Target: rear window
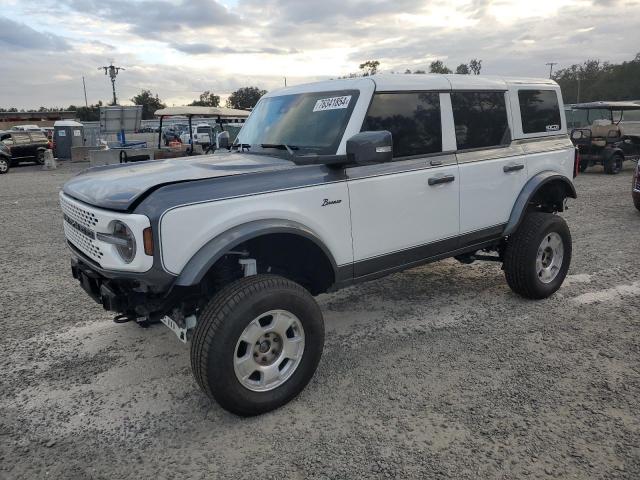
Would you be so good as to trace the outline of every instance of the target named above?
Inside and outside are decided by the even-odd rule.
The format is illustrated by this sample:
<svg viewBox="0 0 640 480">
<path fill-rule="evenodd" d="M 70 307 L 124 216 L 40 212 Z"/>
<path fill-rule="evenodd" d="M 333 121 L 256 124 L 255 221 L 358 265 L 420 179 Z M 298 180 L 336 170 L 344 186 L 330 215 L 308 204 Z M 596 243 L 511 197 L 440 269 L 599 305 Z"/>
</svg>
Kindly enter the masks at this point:
<svg viewBox="0 0 640 480">
<path fill-rule="evenodd" d="M 519 90 L 518 94 L 523 132 L 524 134 L 555 132 L 561 130 L 561 119 L 558 98 L 556 92 L 552 90 Z"/>
<path fill-rule="evenodd" d="M 31 140 L 28 134 L 26 133 L 12 133 L 12 137 L 15 143 L 18 144 L 26 144 L 31 142 Z"/>
<path fill-rule="evenodd" d="M 504 92 L 452 92 L 451 97 L 457 145 L 458 150 L 492 147 L 508 144 L 509 140 L 509 131 Z"/>
<path fill-rule="evenodd" d="M 45 142 L 48 140 L 47 139 L 46 135 L 42 132 L 29 132 L 32 141 L 37 142 Z"/>
<path fill-rule="evenodd" d="M 376 93 L 373 99 L 363 125 L 363 131 L 374 131 L 385 130 L 390 131 L 393 137 L 393 157 L 401 157 L 430 154 L 442 151 L 442 135 L 439 94 L 431 92 L 413 92 L 409 93 Z"/>
</svg>

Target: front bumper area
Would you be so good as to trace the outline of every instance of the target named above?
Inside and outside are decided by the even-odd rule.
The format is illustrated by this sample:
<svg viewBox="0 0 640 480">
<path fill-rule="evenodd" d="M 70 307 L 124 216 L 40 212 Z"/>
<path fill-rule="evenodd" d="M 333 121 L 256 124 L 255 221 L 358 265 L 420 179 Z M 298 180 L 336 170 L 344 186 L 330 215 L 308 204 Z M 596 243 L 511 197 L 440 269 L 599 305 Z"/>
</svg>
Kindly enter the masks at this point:
<svg viewBox="0 0 640 480">
<path fill-rule="evenodd" d="M 153 288 L 131 275 L 120 277 L 107 276 L 96 267 L 76 256 L 71 257 L 71 268 L 72 276 L 79 281 L 80 285 L 89 296 L 106 310 L 126 315 L 132 317 L 147 317 L 160 312 L 166 308 L 171 288 L 166 285 Z"/>
<path fill-rule="evenodd" d="M 86 293 L 98 303 L 102 305 L 105 310 L 121 313 L 131 313 L 136 311 L 138 306 L 146 304 L 143 292 L 132 292 L 130 289 L 135 287 L 132 282 L 127 280 L 121 281 L 106 278 L 87 265 L 72 257 L 71 264 L 72 276 L 79 281 L 81 286 Z M 138 312 L 142 314 L 146 312 Z"/>
</svg>

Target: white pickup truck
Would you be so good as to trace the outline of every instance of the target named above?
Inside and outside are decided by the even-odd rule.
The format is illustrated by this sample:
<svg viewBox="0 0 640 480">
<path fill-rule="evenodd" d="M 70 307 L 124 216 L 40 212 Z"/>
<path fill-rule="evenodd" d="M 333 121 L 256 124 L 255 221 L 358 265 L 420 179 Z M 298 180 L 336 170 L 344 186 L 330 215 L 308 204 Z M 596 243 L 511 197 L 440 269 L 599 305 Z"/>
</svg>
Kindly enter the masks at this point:
<svg viewBox="0 0 640 480">
<path fill-rule="evenodd" d="M 525 298 L 547 298 L 561 286 L 570 264 L 572 249 L 570 231 L 561 216 L 567 198 L 575 198 L 576 151 L 568 136 L 559 86 L 551 80 L 454 75 L 377 75 L 372 77 L 328 81 L 283 89 L 263 96 L 228 153 L 92 168 L 68 181 L 60 194 L 65 233 L 72 255 L 72 271 L 87 293 L 122 320 L 163 321 L 184 341 L 190 340 L 193 375 L 206 394 L 237 415 L 255 415 L 281 406 L 298 394 L 310 380 L 322 355 L 324 336 L 323 315 L 313 296 L 452 256 L 464 263 L 480 260 L 502 261 L 508 286 Z"/>
</svg>

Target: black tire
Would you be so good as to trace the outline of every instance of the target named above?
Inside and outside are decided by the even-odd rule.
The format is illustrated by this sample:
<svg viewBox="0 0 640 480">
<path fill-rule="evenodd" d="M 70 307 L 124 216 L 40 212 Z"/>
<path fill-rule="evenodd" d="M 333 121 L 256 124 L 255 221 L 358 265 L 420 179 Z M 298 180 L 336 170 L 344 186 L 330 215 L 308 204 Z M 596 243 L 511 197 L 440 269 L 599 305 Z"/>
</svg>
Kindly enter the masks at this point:
<svg viewBox="0 0 640 480">
<path fill-rule="evenodd" d="M 536 212 L 529 212 L 515 233 L 508 238 L 507 245 L 504 256 L 504 265 L 505 277 L 510 288 L 516 293 L 526 298 L 533 299 L 540 299 L 547 298 L 560 288 L 566 276 L 571 262 L 572 246 L 571 235 L 568 226 L 562 217 L 550 213 Z M 558 233 L 562 241 L 564 252 L 561 265 L 554 278 L 549 283 L 544 283 L 538 276 L 536 261 L 539 249 L 544 239 L 552 232 Z"/>
<path fill-rule="evenodd" d="M 604 169 L 605 173 L 610 175 L 617 174 L 621 172 L 624 159 L 621 155 L 616 154 L 604 161 Z"/>
<path fill-rule="evenodd" d="M 40 150 L 37 152 L 36 161 L 38 165 L 44 165 L 45 161 L 45 152 L 44 150 Z"/>
<path fill-rule="evenodd" d="M 589 162 L 585 160 L 581 160 L 579 166 L 579 172 L 585 172 L 586 170 L 589 166 Z"/>
<path fill-rule="evenodd" d="M 8 173 L 11 167 L 11 162 L 8 158 L 4 157 L 0 157 L 0 174 L 4 174 Z"/>
<path fill-rule="evenodd" d="M 321 310 L 310 293 L 301 286 L 287 279 L 274 275 L 257 275 L 240 279 L 228 285 L 212 298 L 199 316 L 191 347 L 191 363 L 194 377 L 207 396 L 216 401 L 226 410 L 241 416 L 253 416 L 273 410 L 287 403 L 300 393 L 312 377 L 321 358 L 324 341 L 324 324 Z M 242 385 L 235 372 L 236 345 L 245 329 L 253 320 L 272 310 L 287 310 L 298 318 L 304 330 L 304 350 L 297 366 L 289 378 L 272 390 L 256 392 Z"/>
<path fill-rule="evenodd" d="M 634 197 L 634 204 L 637 210 L 640 211 L 640 198 L 638 198 Z"/>
</svg>

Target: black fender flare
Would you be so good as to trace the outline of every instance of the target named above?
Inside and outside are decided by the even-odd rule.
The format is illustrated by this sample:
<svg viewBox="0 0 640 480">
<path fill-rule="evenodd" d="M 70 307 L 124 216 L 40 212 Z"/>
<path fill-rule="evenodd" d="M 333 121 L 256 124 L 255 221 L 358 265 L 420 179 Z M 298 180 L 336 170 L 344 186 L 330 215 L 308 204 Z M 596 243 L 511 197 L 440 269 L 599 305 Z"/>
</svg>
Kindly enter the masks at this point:
<svg viewBox="0 0 640 480">
<path fill-rule="evenodd" d="M 322 250 L 329 260 L 334 273 L 334 278 L 337 279 L 338 271 L 335 259 L 330 251 L 319 237 L 313 230 L 295 221 L 279 219 L 264 219 L 241 224 L 226 231 L 210 240 L 193 255 L 182 270 L 175 282 L 174 286 L 192 286 L 198 284 L 213 265 L 224 255 L 243 242 L 268 234 L 281 233 L 290 233 L 312 241 Z"/>
<path fill-rule="evenodd" d="M 561 182 L 565 187 L 567 193 L 567 197 L 573 198 L 577 198 L 577 194 L 574 186 L 571 180 L 567 177 L 552 171 L 544 171 L 537 174 L 527 182 L 521 191 L 514 205 L 507 224 L 503 233 L 504 236 L 510 235 L 516 230 L 526 214 L 527 207 L 530 201 L 535 195 L 541 187 L 552 182 Z"/>
</svg>

